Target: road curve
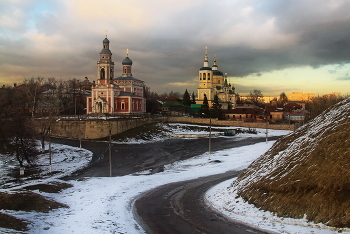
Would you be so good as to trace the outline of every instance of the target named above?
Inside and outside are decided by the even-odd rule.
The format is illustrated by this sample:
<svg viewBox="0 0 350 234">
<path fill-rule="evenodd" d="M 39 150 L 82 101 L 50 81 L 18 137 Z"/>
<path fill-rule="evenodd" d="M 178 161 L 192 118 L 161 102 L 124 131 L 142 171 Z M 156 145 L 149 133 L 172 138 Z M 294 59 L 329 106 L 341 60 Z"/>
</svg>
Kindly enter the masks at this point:
<svg viewBox="0 0 350 234">
<path fill-rule="evenodd" d="M 204 204 L 203 198 L 206 191 L 211 187 L 221 182 L 237 176 L 241 171 L 230 171 L 225 173 L 212 176 L 204 177 L 192 180 L 173 183 L 161 186 L 140 196 L 135 202 L 134 209 L 135 218 L 148 234 L 196 234 L 200 233 L 211 234 L 223 234 L 230 233 L 239 234 L 266 233 L 243 225 L 238 223 L 233 223 L 220 214 L 216 213 Z"/>
<path fill-rule="evenodd" d="M 132 145 L 126 144 L 114 144 L 112 147 L 112 176 L 121 176 L 131 174 L 140 171 L 151 169 L 156 172 L 166 164 L 170 164 L 176 161 L 187 159 L 204 153 L 208 151 L 208 139 L 204 138 L 192 139 L 188 139 L 174 138 L 159 142 Z M 82 147 L 93 152 L 93 160 L 88 166 L 65 178 L 68 179 L 78 179 L 82 177 L 100 177 L 109 176 L 109 170 L 108 143 L 95 141 L 82 141 Z M 211 139 L 211 150 L 214 151 L 250 145 L 265 141 L 265 137 L 255 138 L 249 138 L 238 140 L 234 137 L 217 137 Z M 52 142 L 64 144 L 79 147 L 79 141 L 75 140 L 58 138 L 52 138 Z M 275 140 L 280 137 L 270 137 L 269 140 Z"/>
</svg>

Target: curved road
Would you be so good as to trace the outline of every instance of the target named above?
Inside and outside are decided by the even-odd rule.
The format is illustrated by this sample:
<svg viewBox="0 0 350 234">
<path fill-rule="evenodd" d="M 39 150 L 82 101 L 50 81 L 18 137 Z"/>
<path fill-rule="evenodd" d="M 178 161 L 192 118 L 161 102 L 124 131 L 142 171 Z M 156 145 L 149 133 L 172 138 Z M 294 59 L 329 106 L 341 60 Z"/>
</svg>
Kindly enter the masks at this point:
<svg viewBox="0 0 350 234">
<path fill-rule="evenodd" d="M 135 201 L 134 212 L 136 218 L 140 224 L 148 234 L 154 233 L 155 234 L 200 234 L 226 234 L 230 233 L 239 234 L 266 233 L 228 220 L 220 214 L 216 213 L 206 206 L 203 197 L 205 193 L 210 187 L 223 181 L 237 176 L 241 172 L 237 171 L 230 171 L 223 174 L 199 178 L 194 180 L 184 181 L 165 185 L 141 195 L 139 199 Z"/>
<path fill-rule="evenodd" d="M 174 138 L 159 142 L 140 144 L 113 144 L 112 149 L 112 176 L 121 176 L 131 174 L 136 172 L 150 169 L 154 173 L 162 171 L 164 165 L 172 163 L 176 161 L 185 159 L 200 155 L 208 151 L 208 138 L 189 139 Z M 88 166 L 74 173 L 65 179 L 78 179 L 82 177 L 104 177 L 109 176 L 109 156 L 108 143 L 95 141 L 82 141 L 82 147 L 93 152 L 93 160 Z M 234 137 L 217 137 L 211 139 L 211 151 L 215 151 L 225 149 L 239 147 L 266 141 L 264 137 L 260 138 L 249 138 L 237 141 Z M 79 141 L 59 138 L 53 138 L 52 141 L 58 143 L 79 147 Z M 275 140 L 280 137 L 270 137 L 269 140 Z"/>
<path fill-rule="evenodd" d="M 220 215 L 210 210 L 203 202 L 203 195 L 210 187 L 220 182 L 234 177 L 238 175 L 239 171 L 232 171 L 223 174 L 199 178 L 199 179 L 174 183 L 165 185 L 145 194 L 135 202 L 135 215 L 147 233 L 157 233 L 161 234 L 172 233 L 184 233 L 189 234 L 193 233 L 220 234 L 233 233 L 237 234 L 252 233 L 265 233 L 237 223 L 230 222 Z M 155 173 L 161 171 L 164 165 L 180 160 L 185 159 L 202 154 L 208 151 L 208 139 L 201 138 L 199 139 L 172 139 L 161 142 L 149 143 L 136 145 L 122 144 L 114 144 L 112 147 L 112 176 L 121 176 L 148 169 Z M 93 160 L 87 167 L 63 179 L 78 179 L 82 177 L 94 177 L 109 176 L 108 144 L 105 142 L 87 141 L 83 141 L 81 146 L 93 152 Z M 214 151 L 231 148 L 239 147 L 265 141 L 265 137 L 259 138 L 249 138 L 238 141 L 233 137 L 218 137 L 211 139 L 211 150 Z M 75 146 L 79 146 L 79 141 L 59 138 L 54 138 L 53 142 Z M 269 137 L 271 141 L 280 137 Z"/>
</svg>

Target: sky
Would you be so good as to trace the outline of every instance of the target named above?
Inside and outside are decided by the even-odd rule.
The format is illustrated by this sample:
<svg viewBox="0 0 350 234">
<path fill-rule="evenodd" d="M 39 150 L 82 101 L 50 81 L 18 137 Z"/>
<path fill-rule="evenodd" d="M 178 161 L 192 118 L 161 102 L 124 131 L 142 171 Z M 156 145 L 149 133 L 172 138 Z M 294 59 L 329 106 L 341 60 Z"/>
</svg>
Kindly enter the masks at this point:
<svg viewBox="0 0 350 234">
<path fill-rule="evenodd" d="M 213 59 L 216 54 L 219 70 L 228 74 L 228 80 L 236 89 L 237 94 L 245 95 L 256 88 L 266 96 L 276 96 L 283 92 L 287 93 L 296 92 L 313 93 L 321 95 L 336 92 L 345 95 L 350 93 L 350 21 L 350 0 L 283 0 L 219 0 L 215 1 L 203 0 L 147 0 L 131 0 L 127 1 L 115 0 L 96 1 L 91 0 L 3 0 L 0 3 L 0 85 L 11 85 L 22 82 L 26 78 L 41 76 L 62 79 L 76 78 L 82 80 L 86 77 L 91 81 L 97 79 L 97 62 L 106 33 L 110 43 L 116 76 L 122 73 L 121 61 L 126 57 L 126 48 L 133 63 L 132 72 L 134 77 L 143 80 L 152 91 L 159 93 L 174 91 L 182 93 L 186 90 L 197 93 L 199 69 L 203 66 L 205 47 L 208 46 L 209 66 L 213 66 Z"/>
<path fill-rule="evenodd" d="M 15 211 L 5 211 L 13 216 L 30 221 L 30 230 L 26 233 L 113 233 L 142 234 L 146 233 L 140 225 L 134 218 L 133 207 L 135 200 L 144 193 L 159 186 L 173 182 L 182 181 L 221 173 L 232 170 L 242 170 L 271 147 L 275 141 L 269 141 L 252 145 L 211 152 L 210 161 L 207 153 L 188 159 L 165 165 L 163 173 L 152 173 L 148 170 L 120 177 L 94 177 L 77 180 L 63 181 L 74 186 L 57 193 L 47 193 L 37 190 L 33 191 L 58 202 L 66 204 L 70 208 L 62 208 L 46 213 Z M 247 203 L 231 192 L 232 179 L 211 188 L 205 195 L 206 204 L 230 219 L 273 233 L 335 234 L 340 232 L 349 233 L 349 229 L 340 229 L 328 227 L 322 224 L 316 224 L 303 219 L 280 218 L 269 212 L 262 211 Z M 67 175 L 87 164 L 91 158 L 91 152 L 86 150 L 52 143 L 53 157 L 53 163 L 52 167 L 55 174 L 52 178 L 44 177 L 38 180 L 24 180 L 21 185 L 2 190 L 8 192 L 38 183 L 63 182 L 57 178 L 63 175 Z M 208 127 L 195 125 L 203 128 L 203 131 L 189 131 L 184 124 L 168 124 L 168 130 L 175 134 L 207 134 Z M 248 138 L 265 137 L 265 129 L 257 129 L 257 134 L 238 134 L 231 139 L 237 141 Z M 43 154 L 38 163 L 45 173 L 49 169 L 48 154 Z M 268 129 L 269 136 L 282 136 L 289 133 L 289 131 Z M 6 174 L 6 165 L 0 163 L 0 175 Z M 129 144 L 137 144 L 144 143 L 135 139 L 129 139 Z M 155 137 L 151 141 L 163 141 L 164 137 Z M 14 233 L 8 230 L 0 228 L 1 233 Z M 235 209 L 227 209 L 234 204 Z"/>
</svg>

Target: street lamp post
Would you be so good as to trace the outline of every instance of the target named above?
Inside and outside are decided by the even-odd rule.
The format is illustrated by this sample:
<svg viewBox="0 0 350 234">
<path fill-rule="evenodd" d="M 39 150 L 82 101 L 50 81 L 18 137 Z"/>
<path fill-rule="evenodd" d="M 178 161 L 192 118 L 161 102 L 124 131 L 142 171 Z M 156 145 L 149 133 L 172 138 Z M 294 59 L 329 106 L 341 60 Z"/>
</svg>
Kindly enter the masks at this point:
<svg viewBox="0 0 350 234">
<path fill-rule="evenodd" d="M 266 144 L 268 141 L 268 124 L 267 115 L 266 118 Z"/>
<path fill-rule="evenodd" d="M 49 126 L 49 161 L 50 165 L 49 169 L 50 175 L 52 172 L 52 156 L 51 141 L 51 129 Z"/>
<path fill-rule="evenodd" d="M 208 153 L 209 157 L 208 160 L 210 160 L 211 146 L 211 117 L 210 117 L 209 132 L 209 144 Z M 202 113 L 202 115 L 205 115 L 205 113 Z"/>
<path fill-rule="evenodd" d="M 291 122 L 290 119 L 290 114 L 288 114 L 289 126 L 289 131 L 291 131 L 290 122 Z"/>
<path fill-rule="evenodd" d="M 82 122 L 80 122 L 82 119 L 80 117 L 78 122 L 79 124 L 78 135 L 79 133 L 79 145 L 81 149 L 82 147 L 82 138 L 80 130 L 81 128 L 80 123 Z"/>
<path fill-rule="evenodd" d="M 208 160 L 210 160 L 211 146 L 211 116 L 210 118 L 209 133 L 209 156 Z"/>
<path fill-rule="evenodd" d="M 112 159 L 111 144 L 112 144 L 111 139 L 111 128 L 110 123 L 108 123 L 109 125 L 109 176 L 112 177 Z"/>
</svg>

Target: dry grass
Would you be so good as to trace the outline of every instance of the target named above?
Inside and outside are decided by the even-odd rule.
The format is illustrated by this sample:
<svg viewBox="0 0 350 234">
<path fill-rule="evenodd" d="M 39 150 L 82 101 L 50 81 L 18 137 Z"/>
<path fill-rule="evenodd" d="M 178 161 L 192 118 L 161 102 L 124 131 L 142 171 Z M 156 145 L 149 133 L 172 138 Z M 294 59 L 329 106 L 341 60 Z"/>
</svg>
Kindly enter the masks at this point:
<svg viewBox="0 0 350 234">
<path fill-rule="evenodd" d="M 31 212 L 29 211 L 42 212 L 49 212 L 50 210 L 64 207 L 66 208 L 67 206 L 61 203 L 56 202 L 48 199 L 43 196 L 33 192 L 29 191 L 17 191 L 12 193 L 8 193 L 0 192 L 0 209 L 7 210 L 26 211 Z"/>
<path fill-rule="evenodd" d="M 306 215 L 307 220 L 317 223 L 321 222 L 327 225 L 337 227 L 350 227 L 350 127 L 350 120 L 345 120 L 339 123 L 318 142 L 316 147 L 312 151 L 306 150 L 307 146 L 313 143 L 311 138 L 299 145 L 299 149 L 297 154 L 290 154 L 285 162 L 276 170 L 269 175 L 256 182 L 249 184 L 249 186 L 239 189 L 239 195 L 249 202 L 264 210 L 272 211 L 277 215 L 283 217 L 301 218 Z M 267 159 L 272 161 L 274 156 L 280 152 L 285 150 L 291 142 L 304 134 L 307 128 L 305 128 L 296 134 L 285 137 L 281 139 L 267 152 Z M 239 180 L 249 176 L 248 173 L 255 169 L 259 170 L 259 163 L 255 163 L 253 168 L 240 175 Z"/>
<path fill-rule="evenodd" d="M 68 188 L 72 187 L 72 185 L 68 183 L 56 182 L 50 182 L 52 183 L 44 184 L 38 184 L 25 187 L 24 188 L 24 189 L 29 190 L 38 190 L 42 192 L 51 193 L 58 193 L 63 190 Z"/>
<path fill-rule="evenodd" d="M 11 229 L 19 231 L 27 231 L 28 229 L 27 224 L 28 226 L 28 222 L 25 221 L 6 214 L 4 214 L 0 212 L 0 227 L 4 228 Z"/>
<path fill-rule="evenodd" d="M 68 206 L 64 204 L 56 202 L 46 198 L 46 197 L 29 190 L 38 190 L 42 192 L 53 193 L 57 193 L 67 188 L 72 187 L 72 185 L 67 183 L 53 182 L 49 184 L 40 184 L 28 186 L 21 190 L 14 191 L 10 193 L 0 192 L 0 210 L 10 210 L 32 212 L 48 212 L 53 209 L 64 208 L 68 208 Z M 0 227 L 20 231 L 24 231 L 28 230 L 27 226 L 28 222 L 0 212 Z"/>
</svg>

